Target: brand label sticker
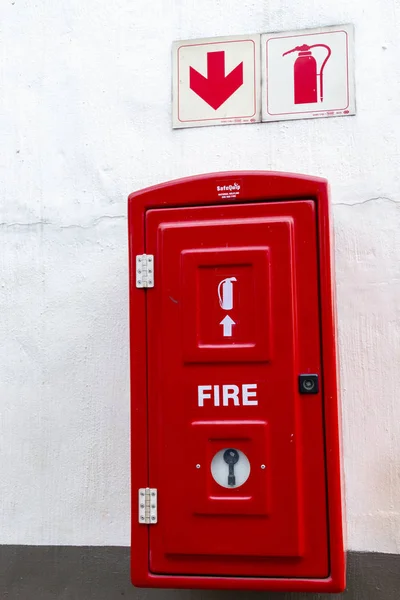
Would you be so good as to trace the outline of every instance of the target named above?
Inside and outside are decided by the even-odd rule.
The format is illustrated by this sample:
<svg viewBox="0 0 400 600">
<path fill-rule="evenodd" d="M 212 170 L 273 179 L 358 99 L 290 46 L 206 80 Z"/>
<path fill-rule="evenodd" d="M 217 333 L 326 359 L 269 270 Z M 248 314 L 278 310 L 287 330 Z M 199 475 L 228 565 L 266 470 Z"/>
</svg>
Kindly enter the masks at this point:
<svg viewBox="0 0 400 600">
<path fill-rule="evenodd" d="M 216 189 L 217 195 L 219 198 L 226 199 L 234 198 L 240 195 L 242 190 L 242 179 L 237 179 L 233 181 L 222 180 L 217 182 Z"/>
</svg>

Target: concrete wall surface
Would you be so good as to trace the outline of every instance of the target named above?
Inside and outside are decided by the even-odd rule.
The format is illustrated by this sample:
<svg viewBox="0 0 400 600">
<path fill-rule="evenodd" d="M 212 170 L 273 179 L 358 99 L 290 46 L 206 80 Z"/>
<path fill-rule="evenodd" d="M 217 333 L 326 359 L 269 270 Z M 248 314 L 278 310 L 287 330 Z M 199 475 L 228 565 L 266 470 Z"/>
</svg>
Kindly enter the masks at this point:
<svg viewBox="0 0 400 600">
<path fill-rule="evenodd" d="M 204 172 L 246 169 L 287 171 L 326 177 L 331 185 L 335 234 L 348 546 L 353 551 L 399 554 L 400 550 L 400 171 L 400 0 L 331 0 L 303 3 L 286 0 L 178 0 L 52 1 L 4 0 L 0 7 L 0 314 L 0 461 L 0 544 L 13 545 L 88 546 L 128 546 L 130 514 L 129 445 L 128 292 L 126 198 L 131 191 L 166 180 Z M 357 116 L 178 130 L 171 129 L 171 42 L 180 39 L 308 28 L 352 22 L 355 27 L 355 48 Z"/>
</svg>

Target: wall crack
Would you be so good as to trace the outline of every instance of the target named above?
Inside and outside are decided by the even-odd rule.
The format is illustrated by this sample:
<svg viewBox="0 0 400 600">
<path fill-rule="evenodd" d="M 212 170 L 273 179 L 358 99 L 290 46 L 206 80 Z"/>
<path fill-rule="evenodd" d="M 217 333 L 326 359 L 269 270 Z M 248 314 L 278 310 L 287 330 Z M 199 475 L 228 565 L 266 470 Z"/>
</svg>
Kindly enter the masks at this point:
<svg viewBox="0 0 400 600">
<path fill-rule="evenodd" d="M 108 220 L 114 220 L 127 219 L 126 215 L 103 215 L 96 218 L 91 223 L 85 224 L 74 223 L 65 225 L 58 225 L 46 220 L 23 223 L 21 222 L 13 222 L 9 223 L 5 222 L 0 222 L 0 228 L 11 228 L 15 227 L 28 228 L 26 229 L 42 226 L 47 226 L 56 227 L 60 229 L 78 228 L 85 229 L 89 229 L 96 226 L 103 221 Z"/>
<path fill-rule="evenodd" d="M 360 202 L 348 203 L 343 202 L 333 203 L 332 205 L 333 207 L 338 206 L 352 207 L 357 206 L 364 205 L 373 202 L 382 201 L 391 203 L 396 205 L 400 205 L 400 201 L 397 201 L 391 198 L 382 196 L 378 196 L 376 197 L 372 197 Z"/>
</svg>

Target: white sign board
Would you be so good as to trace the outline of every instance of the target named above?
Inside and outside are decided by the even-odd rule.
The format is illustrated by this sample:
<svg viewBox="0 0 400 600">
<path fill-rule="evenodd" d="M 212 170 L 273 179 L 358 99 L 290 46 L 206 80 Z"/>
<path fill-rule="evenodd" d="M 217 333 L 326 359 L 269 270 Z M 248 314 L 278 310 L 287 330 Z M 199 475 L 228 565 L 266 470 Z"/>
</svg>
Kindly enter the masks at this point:
<svg viewBox="0 0 400 600">
<path fill-rule="evenodd" d="M 270 121 L 335 116 L 347 116 L 355 113 L 354 65 L 353 60 L 354 30 L 352 25 L 340 26 L 298 31 L 263 34 L 261 42 L 262 52 L 262 121 Z"/>
<path fill-rule="evenodd" d="M 174 42 L 173 47 L 173 128 L 179 128 L 209 125 L 251 123 L 260 121 L 260 35 L 242 36 L 211 38 Z"/>
</svg>

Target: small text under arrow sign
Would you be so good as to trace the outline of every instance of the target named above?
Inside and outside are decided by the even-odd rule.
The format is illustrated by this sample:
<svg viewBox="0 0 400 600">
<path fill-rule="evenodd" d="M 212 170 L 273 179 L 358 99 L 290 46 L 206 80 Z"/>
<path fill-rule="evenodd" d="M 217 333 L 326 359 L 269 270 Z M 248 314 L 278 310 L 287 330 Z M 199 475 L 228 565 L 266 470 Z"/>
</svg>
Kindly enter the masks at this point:
<svg viewBox="0 0 400 600">
<path fill-rule="evenodd" d="M 232 329 L 233 325 L 236 325 L 235 321 L 228 315 L 226 315 L 222 321 L 220 323 L 223 327 L 223 336 L 226 337 L 232 337 Z"/>
</svg>

